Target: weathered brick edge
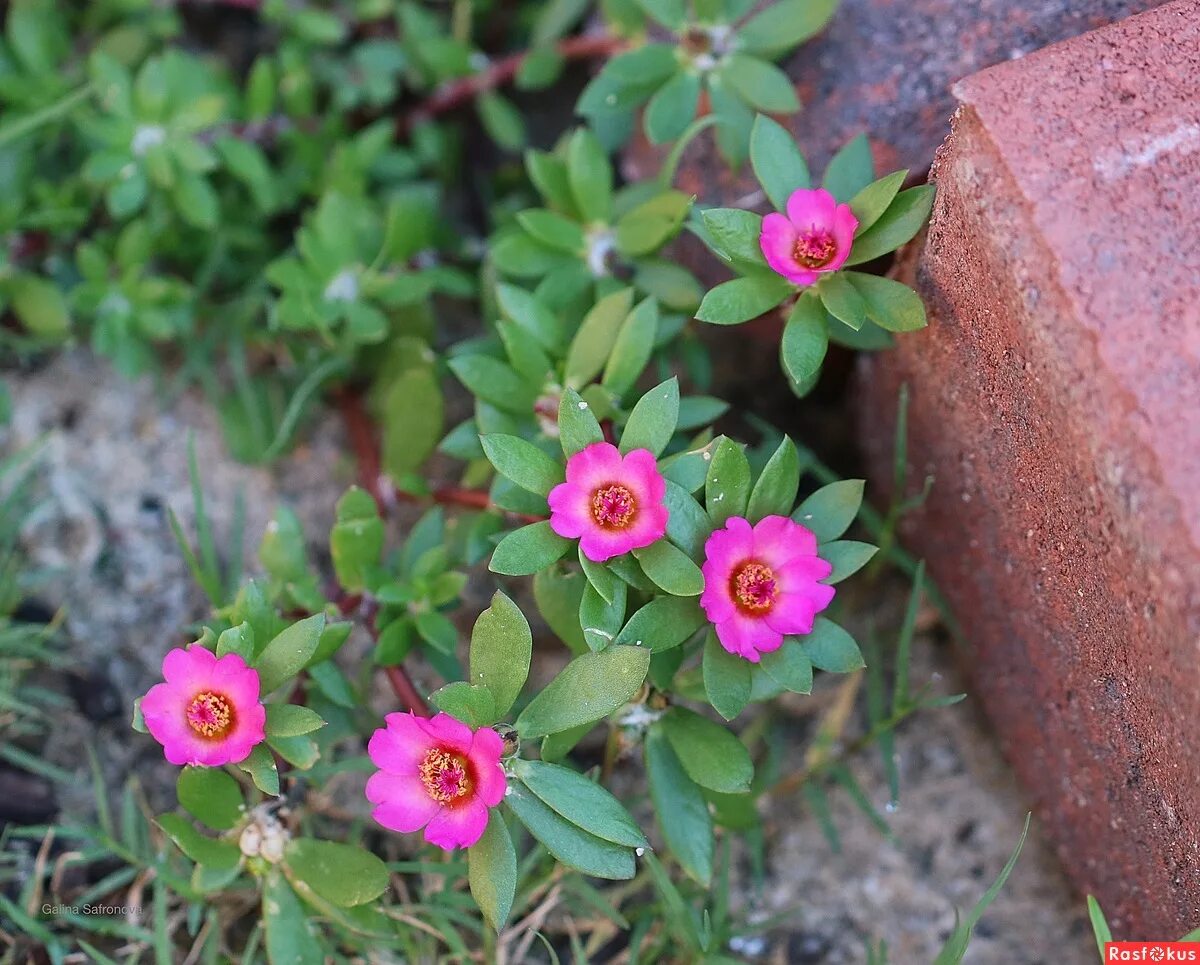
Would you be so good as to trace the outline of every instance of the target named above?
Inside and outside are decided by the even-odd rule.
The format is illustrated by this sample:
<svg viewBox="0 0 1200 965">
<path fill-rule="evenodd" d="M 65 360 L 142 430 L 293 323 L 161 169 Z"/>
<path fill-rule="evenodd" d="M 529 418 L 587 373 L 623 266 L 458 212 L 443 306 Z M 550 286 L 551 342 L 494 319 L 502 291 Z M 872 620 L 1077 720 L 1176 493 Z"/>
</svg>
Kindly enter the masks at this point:
<svg viewBox="0 0 1200 965">
<path fill-rule="evenodd" d="M 1170 72 L 1192 65 L 1200 48 L 1200 16 L 1188 0 L 983 73 L 956 88 L 961 105 L 932 172 L 940 190 L 926 246 L 909 270 L 932 311 L 929 331 L 900 339 L 897 350 L 861 360 L 861 434 L 879 490 L 888 484 L 895 403 L 902 382 L 910 386 L 910 478 L 937 477 L 925 511 L 907 521 L 903 537 L 928 563 L 964 629 L 978 691 L 1015 769 L 1034 797 L 1037 812 L 1079 888 L 1098 895 L 1120 938 L 1169 938 L 1200 924 L 1200 550 L 1195 537 L 1200 520 L 1200 327 L 1196 235 L 1200 167 L 1184 156 L 1157 184 L 1150 174 L 1096 191 L 1090 212 L 1085 193 L 1056 200 L 1056 172 L 1013 170 L 1014 160 L 1032 163 L 1039 144 L 997 145 L 993 129 L 1053 131 L 1076 142 L 1089 133 L 1088 118 L 1057 124 L 1052 111 L 1071 104 L 1072 90 L 1038 92 L 1061 77 L 1092 79 L 1101 58 L 1118 58 L 1113 90 L 1081 82 L 1099 102 L 1076 101 L 1078 112 L 1121 110 L 1134 84 L 1150 121 L 1181 80 Z M 1102 278 L 1106 256 L 1091 234 L 1106 224 L 1129 237 L 1117 279 Z M 1059 146 L 1046 140 L 1044 164 L 1070 166 Z M 1179 238 L 1154 243 L 1173 216 Z M 1006 118 L 1014 99 L 1035 120 Z M 1063 243 L 1077 220 L 1078 249 Z M 1142 191 L 1141 200 L 1112 192 Z"/>
</svg>

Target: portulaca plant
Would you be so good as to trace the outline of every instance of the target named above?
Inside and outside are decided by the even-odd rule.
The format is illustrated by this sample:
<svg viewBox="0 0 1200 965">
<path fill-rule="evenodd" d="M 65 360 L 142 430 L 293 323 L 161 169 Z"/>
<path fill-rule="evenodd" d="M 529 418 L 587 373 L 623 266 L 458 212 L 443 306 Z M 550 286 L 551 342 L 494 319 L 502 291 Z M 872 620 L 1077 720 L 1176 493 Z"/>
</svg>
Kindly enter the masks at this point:
<svg viewBox="0 0 1200 965">
<path fill-rule="evenodd" d="M 900 792 L 890 735 L 915 710 L 948 702 L 909 685 L 908 662 L 924 570 L 894 543 L 895 516 L 863 507 L 863 481 L 839 479 L 805 444 L 711 395 L 713 360 L 700 323 L 734 325 L 784 307 L 781 360 L 797 394 L 816 384 L 829 342 L 870 350 L 925 323 L 921 302 L 880 261 L 922 228 L 934 191 L 897 172 L 877 180 L 865 137 L 846 145 L 814 188 L 799 145 L 776 119 L 800 107 L 791 82 L 777 65 L 835 16 L 834 0 L 623 0 L 523 3 L 503 28 L 492 6 L 371 0 L 330 4 L 220 0 L 212 4 L 10 2 L 0 58 L 0 168 L 5 170 L 0 345 L 25 359 L 83 340 L 129 374 L 152 372 L 209 395 L 236 457 L 269 463 L 296 443 L 321 403 L 339 410 L 360 485 L 347 490 L 318 553 L 293 512 L 281 507 L 262 539 L 252 579 L 225 565 L 242 547 L 219 552 L 196 477 L 195 545 L 172 522 L 209 607 L 186 646 L 147 639 L 163 673 L 134 709 L 134 725 L 177 771 L 176 806 L 153 810 L 129 790 L 118 827 L 103 800 L 76 853 L 99 871 L 82 895 L 105 898 L 134 882 L 153 904 L 152 920 L 27 914 L 1 894 L 0 918 L 56 961 L 136 959 L 317 964 L 329 961 L 585 961 L 617 936 L 643 961 L 730 962 L 730 940 L 769 927 L 729 894 L 733 844 L 762 857 L 761 800 L 799 790 L 833 837 L 832 785 L 884 823 L 845 761 L 878 743 L 893 800 Z M 876 639 L 864 650 L 844 626 L 852 606 L 840 587 L 877 553 L 914 580 L 887 680 Z M 682 149 L 695 137 L 714 137 L 733 169 L 748 158 L 773 212 L 721 208 L 674 185 Z M 839 744 L 849 709 L 828 720 L 802 755 L 770 725 L 778 700 L 805 700 L 823 674 L 848 709 L 862 679 L 869 693 L 862 739 Z M 510 89 L 553 92 L 569 62 L 596 67 L 572 117 L 533 139 Z M 638 125 L 671 150 L 656 177 L 623 183 L 611 154 Z M 675 257 L 682 232 L 698 234 L 736 278 L 710 288 Z M 548 937 L 555 909 L 570 915 L 570 928 Z M 39 865 L 37 888 L 67 887 Z M 400 506 L 421 508 L 417 521 L 401 526 Z"/>
</svg>

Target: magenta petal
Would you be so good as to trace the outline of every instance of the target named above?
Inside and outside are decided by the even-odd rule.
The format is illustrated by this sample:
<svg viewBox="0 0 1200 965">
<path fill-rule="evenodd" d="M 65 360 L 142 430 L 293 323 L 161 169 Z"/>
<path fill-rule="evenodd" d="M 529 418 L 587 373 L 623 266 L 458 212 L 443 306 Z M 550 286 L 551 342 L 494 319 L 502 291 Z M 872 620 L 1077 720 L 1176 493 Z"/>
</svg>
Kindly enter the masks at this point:
<svg viewBox="0 0 1200 965">
<path fill-rule="evenodd" d="M 583 487 L 575 483 L 561 483 L 554 487 L 548 495 L 548 503 L 551 510 L 550 524 L 553 531 L 558 535 L 568 539 L 580 537 L 593 523 L 589 502 L 590 496 Z"/>
<path fill-rule="evenodd" d="M 385 728 L 376 729 L 368 743 L 368 756 L 377 767 L 399 774 L 415 775 L 424 759 L 435 745 L 424 728 L 419 725 L 413 714 L 392 713 L 387 716 Z"/>
<path fill-rule="evenodd" d="M 754 527 L 754 557 L 774 569 L 781 567 L 790 560 L 800 556 L 814 556 L 817 551 L 817 540 L 811 531 L 785 516 L 772 515 L 760 520 Z"/>
<path fill-rule="evenodd" d="M 185 682 L 193 672 L 196 661 L 189 655 L 188 651 L 181 648 L 175 648 L 168 652 L 164 658 L 162 666 L 163 678 L 169 683 Z"/>
<path fill-rule="evenodd" d="M 471 749 L 474 735 L 470 727 L 447 713 L 440 712 L 431 718 L 414 718 L 436 744 L 465 756 Z"/>
<path fill-rule="evenodd" d="M 405 833 L 417 830 L 433 817 L 441 805 L 430 795 L 419 777 L 412 775 L 397 775 L 382 770 L 369 777 L 364 794 L 371 803 L 388 807 L 393 822 L 406 825 L 402 827 L 387 826 Z"/>
<path fill-rule="evenodd" d="M 589 489 L 620 478 L 622 467 L 622 457 L 616 446 L 606 442 L 596 442 L 587 446 L 567 459 L 565 475 L 566 481 Z"/>
<path fill-rule="evenodd" d="M 809 229 L 821 229 L 832 232 L 834 225 L 834 219 L 837 203 L 833 195 L 824 189 L 798 189 L 791 194 L 786 205 L 787 217 L 797 233 L 804 233 Z"/>
<path fill-rule="evenodd" d="M 837 249 L 837 254 L 833 262 L 828 266 L 831 270 L 843 264 L 850 253 L 855 233 L 860 224 L 849 204 L 842 204 L 837 207 L 834 217 L 833 233 Z"/>
<path fill-rule="evenodd" d="M 502 767 L 497 762 L 491 762 L 480 765 L 476 764 L 476 793 L 478 797 L 486 806 L 491 807 L 498 805 L 503 798 L 507 789 L 507 779 Z"/>
<path fill-rule="evenodd" d="M 425 837 L 428 842 L 446 850 L 452 850 L 458 847 L 471 847 L 479 840 L 488 824 L 488 808 L 476 797 L 472 797 L 456 807 L 442 808 L 429 822 L 425 830 Z"/>
<path fill-rule="evenodd" d="M 782 634 L 771 629 L 764 620 L 738 613 L 729 619 L 715 626 L 718 639 L 724 649 L 753 663 L 759 663 L 761 653 L 770 652 L 779 648 L 782 643 Z"/>
<path fill-rule="evenodd" d="M 794 254 L 797 232 L 789 220 L 781 214 L 773 213 L 764 216 L 759 242 L 761 251 L 770 268 L 789 279 L 803 268 L 795 261 Z"/>
</svg>

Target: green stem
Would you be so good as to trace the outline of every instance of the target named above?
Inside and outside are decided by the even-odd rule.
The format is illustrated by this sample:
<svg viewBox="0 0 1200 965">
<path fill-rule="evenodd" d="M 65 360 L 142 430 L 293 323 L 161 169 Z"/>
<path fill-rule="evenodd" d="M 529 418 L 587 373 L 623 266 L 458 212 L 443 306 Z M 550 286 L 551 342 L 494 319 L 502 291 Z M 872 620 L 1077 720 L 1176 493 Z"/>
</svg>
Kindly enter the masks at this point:
<svg viewBox="0 0 1200 965">
<path fill-rule="evenodd" d="M 53 122 L 66 115 L 78 105 L 90 97 L 95 91 L 94 82 L 88 82 L 46 107 L 20 118 L 0 128 L 0 148 L 42 126 Z"/>
</svg>

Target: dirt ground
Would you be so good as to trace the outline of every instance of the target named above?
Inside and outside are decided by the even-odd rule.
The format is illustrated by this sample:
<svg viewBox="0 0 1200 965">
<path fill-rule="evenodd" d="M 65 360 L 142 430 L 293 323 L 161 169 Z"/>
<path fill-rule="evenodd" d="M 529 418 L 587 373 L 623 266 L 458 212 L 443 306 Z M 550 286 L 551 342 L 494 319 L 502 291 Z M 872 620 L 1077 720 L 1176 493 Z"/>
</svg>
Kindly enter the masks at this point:
<svg viewBox="0 0 1200 965">
<path fill-rule="evenodd" d="M 219 540 L 228 535 L 238 492 L 245 498 L 246 520 L 242 551 L 250 567 L 259 537 L 275 506 L 284 501 L 300 514 L 314 547 L 325 541 L 336 498 L 354 478 L 336 417 L 326 416 L 307 429 L 305 445 L 269 470 L 238 465 L 226 456 L 212 408 L 205 399 L 185 394 L 164 407 L 150 380 L 130 384 L 84 351 L 60 354 L 41 370 L 9 377 L 16 410 L 12 426 L 0 432 L 0 452 L 46 439 L 40 470 L 45 495 L 24 534 L 35 563 L 48 572 L 36 595 L 52 608 L 63 606 L 78 710 L 58 722 L 43 752 L 47 760 L 70 770 L 80 769 L 82 741 L 94 740 L 107 778 L 116 786 L 135 771 L 154 797 L 168 792 L 174 777 L 152 742 L 128 731 L 130 702 L 157 679 L 163 652 L 185 638 L 187 625 L 204 614 L 204 600 L 192 584 L 167 522 L 166 507 L 174 508 L 189 529 L 192 518 L 186 456 L 189 433 L 195 442 L 209 508 Z M 902 804 L 888 816 L 897 840 L 889 844 L 845 797 L 833 796 L 843 851 L 834 855 L 811 814 L 797 799 L 773 801 L 768 812 L 767 889 L 757 910 L 766 915 L 795 908 L 788 925 L 762 940 L 747 939 L 735 950 L 749 961 L 834 964 L 864 961 L 867 939 L 886 938 L 894 965 L 929 962 L 954 924 L 954 907 L 970 908 L 1003 865 L 1019 835 L 1026 807 L 988 733 L 969 702 L 919 716 L 901 731 L 897 743 L 902 779 Z M 1035 825 L 1009 885 L 981 923 L 966 960 L 975 965 L 1072 965 L 1096 960 L 1080 897 L 1071 892 Z M 915 682 L 936 678 L 939 692 L 953 693 L 958 685 L 948 647 L 928 634 L 917 641 Z M 58 792 L 64 814 L 87 814 L 91 794 L 82 780 Z M 858 761 L 857 773 L 877 805 L 882 806 L 886 787 L 874 758 Z M 897 620 L 903 587 L 886 593 L 880 620 Z"/>
</svg>

